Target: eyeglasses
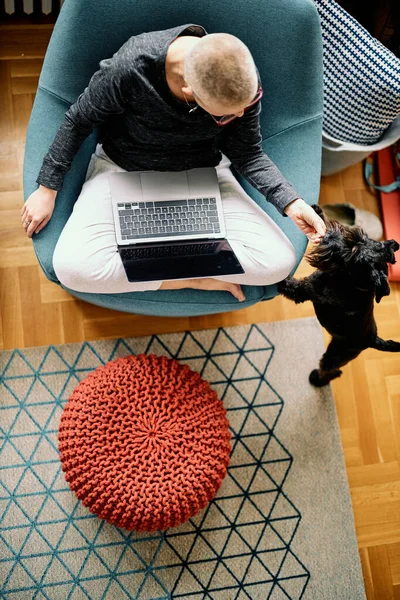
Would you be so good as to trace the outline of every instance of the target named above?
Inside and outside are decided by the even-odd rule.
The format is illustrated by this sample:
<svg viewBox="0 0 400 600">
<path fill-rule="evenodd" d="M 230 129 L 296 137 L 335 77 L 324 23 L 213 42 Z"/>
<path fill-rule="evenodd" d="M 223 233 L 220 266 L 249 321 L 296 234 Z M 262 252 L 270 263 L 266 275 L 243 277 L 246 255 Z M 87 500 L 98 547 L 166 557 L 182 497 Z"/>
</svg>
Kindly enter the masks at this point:
<svg viewBox="0 0 400 600">
<path fill-rule="evenodd" d="M 219 126 L 223 126 L 229 123 L 238 117 L 234 114 L 227 114 L 217 118 L 213 114 L 209 113 L 213 119 Z M 243 110 L 247 110 L 248 109 L 255 104 L 262 98 L 263 94 L 263 90 L 261 86 L 258 87 L 257 93 L 255 97 L 251 103 L 246 106 Z M 193 91 L 193 97 L 197 98 L 196 95 Z"/>
<path fill-rule="evenodd" d="M 231 114 L 233 115 L 224 115 L 218 119 L 214 117 L 214 116 L 210 114 L 210 115 L 218 125 L 222 126 L 227 124 L 237 118 L 237 115 Z M 243 110 L 247 110 L 248 109 L 254 105 L 262 98 L 263 94 L 263 90 L 261 86 L 258 87 L 257 93 L 255 97 L 252 102 L 247 105 Z"/>
</svg>

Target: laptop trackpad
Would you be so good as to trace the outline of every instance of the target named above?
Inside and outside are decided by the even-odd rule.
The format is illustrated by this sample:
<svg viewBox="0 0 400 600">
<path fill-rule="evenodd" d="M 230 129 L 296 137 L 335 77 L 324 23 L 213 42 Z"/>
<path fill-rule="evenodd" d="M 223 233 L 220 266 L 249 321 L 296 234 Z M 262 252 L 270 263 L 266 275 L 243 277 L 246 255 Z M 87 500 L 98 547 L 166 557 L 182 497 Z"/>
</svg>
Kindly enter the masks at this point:
<svg viewBox="0 0 400 600">
<path fill-rule="evenodd" d="M 152 172 L 150 173 L 140 173 L 140 177 L 142 189 L 143 199 L 146 201 L 162 200 L 181 199 L 189 198 L 189 189 L 187 176 L 186 172 Z"/>
</svg>

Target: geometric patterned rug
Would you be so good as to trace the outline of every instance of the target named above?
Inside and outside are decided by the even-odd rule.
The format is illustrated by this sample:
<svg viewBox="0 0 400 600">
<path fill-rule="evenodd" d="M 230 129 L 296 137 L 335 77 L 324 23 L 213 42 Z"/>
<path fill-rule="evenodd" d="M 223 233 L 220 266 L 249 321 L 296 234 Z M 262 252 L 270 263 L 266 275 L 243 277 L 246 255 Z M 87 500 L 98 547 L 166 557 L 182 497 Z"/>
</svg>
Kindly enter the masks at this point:
<svg viewBox="0 0 400 600">
<path fill-rule="evenodd" d="M 308 372 L 316 366 L 323 351 L 323 338 L 317 321 L 313 318 L 202 331 L 7 351 L 0 353 L 0 598 L 6 600 L 165 600 L 169 599 L 254 600 L 356 600 L 365 598 L 348 488 L 331 388 L 315 389 L 308 382 Z M 118 357 L 143 352 L 173 357 L 197 371 L 209 381 L 225 404 L 232 434 L 232 453 L 227 475 L 213 501 L 187 523 L 164 532 L 140 533 L 120 529 L 91 514 L 69 489 L 61 469 L 57 447 L 57 434 L 62 408 L 75 387 L 90 371 Z"/>
</svg>

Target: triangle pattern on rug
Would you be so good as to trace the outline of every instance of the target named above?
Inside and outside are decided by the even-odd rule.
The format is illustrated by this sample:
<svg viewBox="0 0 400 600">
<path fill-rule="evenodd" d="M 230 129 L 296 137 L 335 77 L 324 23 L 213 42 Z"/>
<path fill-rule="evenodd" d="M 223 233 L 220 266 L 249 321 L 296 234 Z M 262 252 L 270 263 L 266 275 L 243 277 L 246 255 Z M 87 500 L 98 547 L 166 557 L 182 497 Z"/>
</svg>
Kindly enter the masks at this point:
<svg viewBox="0 0 400 600">
<path fill-rule="evenodd" d="M 56 348 L 51 346 L 48 350 L 44 359 L 38 371 L 41 375 L 46 374 L 53 373 L 65 373 L 69 371 L 70 367 L 63 358 L 60 352 Z"/>
<path fill-rule="evenodd" d="M 3 430 L 5 426 L 4 419 L 6 415 L 6 409 L 7 411 L 11 408 L 19 408 L 21 403 L 19 396 L 12 392 L 12 391 L 8 386 L 8 381 L 4 379 L 4 383 L 1 390 L 1 401 L 0 410 L 2 414 Z"/>
<path fill-rule="evenodd" d="M 69 381 L 71 377 L 69 372 L 55 374 L 51 373 L 40 373 L 40 379 L 54 397 L 61 399 L 61 395 Z M 74 388 L 78 385 L 79 381 L 79 373 L 74 371 L 73 383 L 74 381 Z M 81 373 L 83 379 L 86 375 L 86 373 Z"/>
<path fill-rule="evenodd" d="M 145 576 L 138 599 L 139 600 L 147 600 L 150 598 L 161 598 L 165 597 L 166 591 L 155 578 L 151 572 Z M 130 593 L 129 598 L 135 597 Z"/>
<path fill-rule="evenodd" d="M 165 345 L 161 343 L 158 337 L 159 336 L 153 336 L 146 350 L 146 354 L 153 354 L 159 356 L 166 356 L 171 359 L 172 355 L 171 354 L 165 346 Z"/>
<path fill-rule="evenodd" d="M 259 380 L 260 374 L 253 362 L 250 362 L 244 353 L 239 356 L 239 360 L 237 360 L 236 365 L 234 371 L 232 375 L 232 381 L 239 381 L 253 379 Z"/>
<path fill-rule="evenodd" d="M 290 453 L 273 433 L 284 402 L 269 384 L 266 370 L 273 354 L 274 347 L 258 326 L 240 326 L 235 328 L 170 334 L 71 345 L 29 351 L 29 360 L 21 350 L 8 355 L 3 361 L 4 376 L 0 384 L 4 400 L 0 409 L 8 417 L 0 420 L 8 438 L 1 455 L 7 459 L 7 468 L 0 467 L 0 509 L 3 519 L 0 543 L 8 583 L 0 591 L 18 597 L 21 589 L 36 589 L 36 600 L 57 591 L 57 600 L 78 600 L 91 595 L 142 600 L 166 600 L 170 598 L 204 598 L 205 589 L 215 599 L 225 600 L 227 591 L 239 599 L 245 595 L 253 600 L 282 593 L 297 599 L 307 584 L 309 573 L 289 548 L 301 517 L 282 487 L 292 462 Z M 233 436 L 231 441 L 233 450 L 227 475 L 213 501 L 185 524 L 162 534 L 135 533 L 117 529 L 92 515 L 69 489 L 59 464 L 57 429 L 63 406 L 81 380 L 109 360 L 141 352 L 177 357 L 180 362 L 199 372 L 210 382 L 225 406 Z M 15 564 L 15 555 L 20 552 L 20 562 Z M 271 580 L 278 575 L 279 586 Z"/>
<path fill-rule="evenodd" d="M 203 364 L 204 365 L 202 371 L 199 371 L 203 379 L 207 380 L 211 383 L 222 382 L 227 382 L 228 377 L 215 361 L 205 357 Z"/>
<path fill-rule="evenodd" d="M 190 335 L 191 334 L 180 333 L 176 333 L 168 334 L 159 335 L 159 340 L 163 342 L 164 347 L 168 349 L 170 355 L 176 357 L 178 353 L 180 348 L 181 348 L 186 335 Z M 196 353 L 200 355 L 203 354 L 202 349 L 199 350 L 201 351 Z M 196 343 L 198 348 L 200 348 L 197 343 Z"/>
<path fill-rule="evenodd" d="M 120 339 L 117 344 L 112 354 L 107 360 L 113 360 L 121 356 L 126 356 L 130 354 L 138 355 L 139 354 L 146 353 L 148 347 L 151 342 L 153 336 L 145 336 L 138 338 L 129 338 L 125 340 Z"/>
<path fill-rule="evenodd" d="M 244 345 L 244 350 L 251 350 L 266 349 L 273 348 L 273 345 L 268 338 L 267 338 L 258 325 L 253 325 L 251 328 Z"/>
<path fill-rule="evenodd" d="M 205 357 L 206 355 L 203 348 L 197 341 L 195 336 L 190 334 L 186 334 L 183 339 L 180 346 L 179 350 L 178 359 L 186 358 Z"/>
<path fill-rule="evenodd" d="M 235 380 L 232 384 L 232 388 L 236 390 L 246 401 L 246 406 L 253 405 L 255 395 L 260 386 L 260 378 L 246 378 L 242 380 Z"/>
<path fill-rule="evenodd" d="M 35 375 L 29 375 L 19 378 L 12 378 L 5 380 L 6 389 L 16 398 L 20 399 L 20 405 L 25 402 L 28 394 L 34 385 L 35 379 Z"/>
<path fill-rule="evenodd" d="M 271 528 L 281 537 L 285 544 L 289 545 L 291 542 L 299 524 L 300 517 L 293 517 L 289 518 L 285 517 L 281 520 L 277 519 L 270 523 Z"/>
<path fill-rule="evenodd" d="M 104 365 L 104 361 L 102 359 L 94 349 L 90 343 L 86 343 L 83 347 L 77 358 L 74 366 L 75 370 L 80 371 L 84 370 L 90 372 Z"/>
<path fill-rule="evenodd" d="M 238 580 L 232 572 L 222 562 L 218 562 L 216 567 L 214 564 L 214 572 L 212 576 L 208 586 L 211 590 L 215 591 L 219 589 L 233 589 L 237 586 Z"/>
<path fill-rule="evenodd" d="M 295 600 L 300 600 L 303 596 L 304 590 L 307 584 L 309 579 L 309 575 L 301 577 L 297 577 L 286 579 L 279 579 L 279 585 L 284 591 L 289 598 Z"/>
<path fill-rule="evenodd" d="M 273 573 L 271 571 L 268 567 L 268 563 L 266 564 L 260 560 L 256 554 L 251 562 L 245 578 L 244 583 L 248 584 L 253 583 L 257 583 L 261 580 L 262 581 L 272 581 L 274 577 Z M 270 556 L 271 562 L 274 562 L 275 558 L 274 556 L 275 552 L 269 552 Z M 276 551 L 277 554 L 280 551 Z"/>
<path fill-rule="evenodd" d="M 238 383 L 242 384 L 243 382 L 227 382 L 227 385 L 223 400 L 225 408 L 229 411 L 232 411 L 238 408 L 248 408 L 251 401 L 251 394 L 248 393 L 248 390 L 244 389 L 243 391 L 239 389 Z M 255 383 L 254 380 L 249 380 L 245 382 L 251 384 Z"/>
<path fill-rule="evenodd" d="M 273 550 L 281 550 L 285 549 L 285 543 L 273 528 L 271 525 L 267 525 L 267 526 L 263 532 L 257 548 L 258 553 L 264 550 L 268 551 Z"/>
<path fill-rule="evenodd" d="M 168 573 L 166 570 L 162 571 L 157 571 L 157 577 L 162 580 L 166 586 L 171 587 L 171 580 L 176 582 L 173 588 L 173 595 L 170 597 L 183 598 L 188 594 L 188 590 L 191 595 L 203 591 L 204 587 L 189 567 L 178 567 L 172 570 Z"/>
<path fill-rule="evenodd" d="M 27 376 L 31 376 L 35 374 L 35 369 L 31 365 L 27 359 L 20 350 L 15 350 L 10 358 L 8 362 L 4 367 L 4 371 L 0 374 L 3 380 L 7 380 L 14 377 L 18 377 L 19 378 Z"/>
<path fill-rule="evenodd" d="M 245 436 L 248 435 L 262 435 L 268 432 L 268 428 L 266 424 L 254 410 L 250 410 L 248 414 L 246 421 L 242 430 L 241 429 L 241 434 Z"/>
<path fill-rule="evenodd" d="M 246 422 L 249 417 L 249 410 L 248 406 L 243 408 L 237 409 L 236 408 L 229 411 L 229 423 L 232 430 L 236 433 L 242 435 L 242 430 L 245 426 Z"/>
<path fill-rule="evenodd" d="M 239 348 L 227 333 L 223 329 L 219 329 L 213 341 L 212 350 L 211 354 L 215 357 L 219 355 L 226 355 L 230 354 L 233 355 L 237 355 Z"/>
<path fill-rule="evenodd" d="M 256 461 L 251 453 L 247 449 L 240 439 L 239 439 L 235 446 L 234 452 L 232 453 L 231 458 L 230 465 L 231 467 L 245 465 L 255 465 Z"/>
<path fill-rule="evenodd" d="M 208 355 L 213 344 L 218 330 L 213 329 L 209 330 L 197 330 L 186 333 L 192 336 L 203 351 L 203 353 Z"/>
<path fill-rule="evenodd" d="M 40 378 L 36 378 L 34 382 L 32 387 L 30 388 L 28 397 L 27 397 L 25 405 L 27 406 L 39 403 L 54 403 L 54 396 Z"/>
<path fill-rule="evenodd" d="M 90 598 L 96 598 L 96 597 L 100 598 L 103 596 L 106 589 L 109 584 L 109 578 L 100 579 L 102 578 L 97 578 L 93 579 L 86 580 L 81 582 L 81 586 L 82 588 Z M 130 575 L 128 579 L 133 579 Z"/>
<path fill-rule="evenodd" d="M 221 354 L 223 355 L 213 356 L 212 361 L 217 367 L 226 379 L 230 379 L 234 371 L 236 372 L 238 358 L 236 354 Z"/>
<path fill-rule="evenodd" d="M 279 579 L 287 579 L 296 576 L 296 577 L 300 576 L 307 576 L 307 573 L 304 568 L 297 559 L 292 552 L 289 551 L 286 556 L 280 570 L 279 575 Z"/>
<path fill-rule="evenodd" d="M 267 493 L 277 490 L 277 485 L 271 477 L 269 471 L 264 468 L 266 467 L 259 467 L 256 472 L 253 480 L 249 488 L 249 493 L 254 494 L 258 492 L 263 493 Z"/>
<path fill-rule="evenodd" d="M 182 364 L 186 364 L 192 371 L 195 371 L 201 374 L 204 368 L 207 363 L 207 358 L 205 357 L 203 358 L 183 358 L 178 361 Z M 201 376 L 209 381 L 210 381 L 210 379 L 204 376 L 204 372 Z M 215 380 L 218 380 L 218 371 L 217 374 L 217 379 Z"/>
<path fill-rule="evenodd" d="M 259 405 L 278 404 L 282 405 L 283 404 L 282 400 L 278 394 L 274 389 L 269 383 L 268 380 L 261 380 L 256 396 L 254 397 L 253 406 L 255 407 Z"/>
</svg>

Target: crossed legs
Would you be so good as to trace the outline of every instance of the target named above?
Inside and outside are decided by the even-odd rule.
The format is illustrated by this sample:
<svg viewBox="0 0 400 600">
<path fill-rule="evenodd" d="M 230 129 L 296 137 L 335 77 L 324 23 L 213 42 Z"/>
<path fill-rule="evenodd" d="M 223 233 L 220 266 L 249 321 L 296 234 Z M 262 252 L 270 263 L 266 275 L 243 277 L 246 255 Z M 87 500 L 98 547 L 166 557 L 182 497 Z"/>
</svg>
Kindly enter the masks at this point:
<svg viewBox="0 0 400 600">
<path fill-rule="evenodd" d="M 99 144 L 89 164 L 86 180 L 71 215 L 63 230 L 56 247 L 53 259 L 54 269 L 61 283 L 67 288 L 81 292 L 110 293 L 156 290 L 162 285 L 162 281 L 135 283 L 128 282 L 117 248 L 109 187 L 108 173 L 125 171 L 110 160 Z M 252 199 L 246 194 L 229 169 L 230 162 L 224 157 L 217 169 L 228 239 L 244 269 L 244 274 L 218 277 L 217 279 L 237 284 L 258 285 L 266 285 L 275 283 L 285 278 L 294 267 L 296 259 L 294 248 L 286 236 L 268 215 L 264 213 Z"/>
</svg>

